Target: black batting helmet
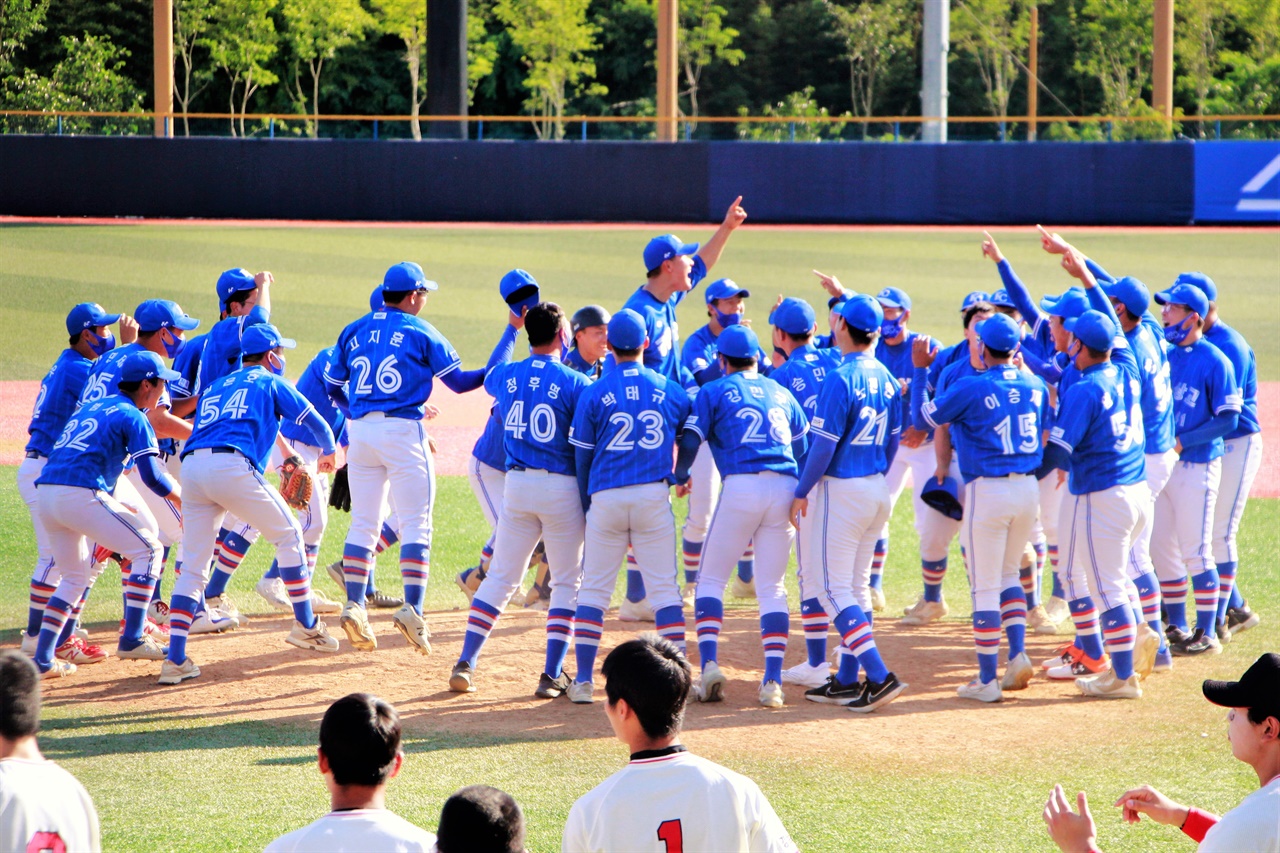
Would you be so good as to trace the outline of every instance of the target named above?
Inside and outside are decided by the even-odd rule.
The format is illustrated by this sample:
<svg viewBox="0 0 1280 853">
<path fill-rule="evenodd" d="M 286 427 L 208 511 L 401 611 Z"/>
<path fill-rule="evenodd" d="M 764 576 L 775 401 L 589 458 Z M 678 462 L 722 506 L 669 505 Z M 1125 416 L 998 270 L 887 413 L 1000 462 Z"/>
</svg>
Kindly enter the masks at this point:
<svg viewBox="0 0 1280 853">
<path fill-rule="evenodd" d="M 606 325 L 610 322 L 610 313 L 604 308 L 597 305 L 588 305 L 578 310 L 571 318 L 571 331 L 575 334 L 585 328 Z"/>
</svg>

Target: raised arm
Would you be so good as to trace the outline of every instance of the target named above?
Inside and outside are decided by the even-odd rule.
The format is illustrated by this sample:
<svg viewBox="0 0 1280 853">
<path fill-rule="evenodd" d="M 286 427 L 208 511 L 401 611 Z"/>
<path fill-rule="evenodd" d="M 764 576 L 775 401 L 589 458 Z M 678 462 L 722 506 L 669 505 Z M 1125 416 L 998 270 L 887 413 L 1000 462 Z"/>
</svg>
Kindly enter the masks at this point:
<svg viewBox="0 0 1280 853">
<path fill-rule="evenodd" d="M 994 240 L 988 232 L 984 231 L 984 240 L 982 244 L 983 255 L 995 263 L 1005 289 L 1026 323 L 1033 328 L 1041 316 L 1041 311 L 1024 284 L 1016 274 Z"/>
<path fill-rule="evenodd" d="M 711 238 L 702 245 L 698 253 L 708 270 L 718 261 L 732 232 L 746 220 L 748 214 L 741 205 L 742 196 L 738 196 L 729 207 L 721 224 Z"/>
</svg>

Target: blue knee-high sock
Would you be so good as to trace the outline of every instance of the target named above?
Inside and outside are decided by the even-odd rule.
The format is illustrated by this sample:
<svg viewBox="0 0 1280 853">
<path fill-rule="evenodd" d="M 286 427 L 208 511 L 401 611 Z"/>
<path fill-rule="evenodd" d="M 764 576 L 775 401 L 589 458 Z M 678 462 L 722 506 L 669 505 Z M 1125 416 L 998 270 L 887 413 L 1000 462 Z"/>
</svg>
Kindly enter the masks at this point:
<svg viewBox="0 0 1280 853">
<path fill-rule="evenodd" d="M 548 610 L 546 622 L 546 651 L 544 673 L 556 678 L 561 673 L 573 631 L 574 610 L 566 608 L 553 608 Z"/>
<path fill-rule="evenodd" d="M 30 637 L 38 637 L 42 622 L 45 606 L 56 589 L 56 585 L 50 585 L 39 582 L 32 579 L 30 590 L 28 621 L 26 635 Z"/>
<path fill-rule="evenodd" d="M 640 571 L 636 569 L 628 568 L 626 575 L 626 599 L 634 603 L 641 601 L 646 597 L 646 590 L 643 577 Z"/>
<path fill-rule="evenodd" d="M 1065 600 L 1067 596 L 1062 584 L 1061 576 L 1056 564 L 1056 558 L 1057 548 L 1051 546 L 1049 550 L 1051 561 L 1052 591 L 1052 597 L 1060 598 Z"/>
<path fill-rule="evenodd" d="M 682 536 L 682 545 L 685 579 L 685 583 L 688 584 L 696 582 L 703 542 L 694 542 Z"/>
<path fill-rule="evenodd" d="M 1196 605 L 1196 628 L 1204 631 L 1207 636 L 1215 636 L 1215 632 L 1219 592 L 1219 580 L 1216 568 L 1204 571 L 1191 578 Z"/>
<path fill-rule="evenodd" d="M 59 638 L 66 624 L 73 605 L 55 596 L 50 598 L 45 607 L 34 660 L 41 672 L 47 671 L 52 665 L 54 653 L 59 644 Z"/>
<path fill-rule="evenodd" d="M 1091 597 L 1086 596 L 1078 599 L 1074 599 L 1069 602 L 1072 617 L 1076 630 L 1076 641 L 1084 652 L 1091 658 L 1096 660 L 1101 659 L 1103 652 L 1100 634 L 1098 628 L 1098 615 Z"/>
<path fill-rule="evenodd" d="M 866 613 L 857 605 L 852 605 L 839 612 L 833 620 L 842 638 L 844 646 L 858 658 L 857 662 L 866 672 L 869 679 L 878 683 L 884 681 L 888 674 L 888 670 L 878 652 Z M 844 662 L 840 664 L 843 669 Z"/>
<path fill-rule="evenodd" d="M 749 543 L 747 550 L 737 564 L 737 571 L 739 579 L 744 583 L 750 583 L 754 577 L 754 550 L 753 543 Z"/>
<path fill-rule="evenodd" d="M 1160 597 L 1158 580 L 1154 572 L 1147 572 L 1135 579 L 1134 583 L 1138 590 L 1141 608 L 1141 617 L 1159 637 L 1159 651 L 1163 652 L 1167 650 L 1167 638 L 1163 630 L 1160 618 Z"/>
<path fill-rule="evenodd" d="M 272 563 L 263 575 L 263 579 L 276 579 L 281 577 L 279 570 L 278 560 L 273 559 Z"/>
<path fill-rule="evenodd" d="M 347 543 L 344 545 L 343 560 L 344 583 L 348 601 L 363 605 L 367 586 L 370 566 L 373 559 L 373 551 Z"/>
<path fill-rule="evenodd" d="M 979 680 L 985 684 L 995 679 L 997 675 L 998 656 L 1001 628 L 1001 613 L 995 610 L 986 610 L 972 612 L 973 633 L 979 669 Z"/>
<path fill-rule="evenodd" d="M 1221 623 L 1226 617 L 1226 612 L 1231 605 L 1232 599 L 1235 593 L 1235 578 L 1238 564 L 1235 560 L 1217 564 L 1220 585 L 1219 590 L 1219 600 L 1216 620 Z"/>
<path fill-rule="evenodd" d="M 685 636 L 687 626 L 682 604 L 655 609 L 655 627 L 658 634 L 674 643 L 683 654 L 687 653 L 686 640 Z"/>
<path fill-rule="evenodd" d="M 205 597 L 215 597 L 220 596 L 224 593 L 232 575 L 228 572 L 221 568 L 215 568 L 211 574 L 211 578 L 206 587 L 205 592 Z"/>
<path fill-rule="evenodd" d="M 809 666 L 816 667 L 823 664 L 827 657 L 827 635 L 829 628 L 829 619 L 819 599 L 811 598 L 801 601 L 801 613 L 805 639 L 807 662 Z"/>
<path fill-rule="evenodd" d="M 1160 591 L 1167 623 L 1186 631 L 1188 627 L 1186 608 L 1186 600 L 1189 583 L 1189 578 L 1185 575 L 1171 581 L 1159 580 Z"/>
<path fill-rule="evenodd" d="M 127 579 L 126 599 L 131 603 L 125 609 L 123 630 L 120 637 L 121 648 L 134 649 L 141 643 L 152 590 L 157 584 L 157 580 L 145 574 L 133 574 Z"/>
<path fill-rule="evenodd" d="M 781 683 L 783 666 L 786 650 L 789 631 L 789 615 L 787 611 L 760 614 L 760 628 L 764 653 L 764 671 L 762 683 L 772 681 Z"/>
<path fill-rule="evenodd" d="M 922 560 L 922 574 L 924 582 L 924 599 L 931 602 L 941 602 L 942 584 L 947 568 L 947 557 L 942 559 L 934 561 Z"/>
<path fill-rule="evenodd" d="M 840 684 L 851 685 L 858 681 L 860 670 L 857 656 L 841 645 L 838 650 L 838 665 L 835 677 Z"/>
<path fill-rule="evenodd" d="M 1240 591 L 1238 583 L 1233 583 L 1232 589 L 1229 601 L 1229 608 L 1237 609 L 1245 607 L 1245 600 Z"/>
<path fill-rule="evenodd" d="M 473 598 L 468 617 L 468 622 L 458 663 L 466 662 L 475 668 L 480 653 L 491 631 L 502 613 L 502 609 L 485 601 L 478 596 Z"/>
<path fill-rule="evenodd" d="M 1103 634 L 1106 648 L 1111 657 L 1113 669 L 1117 679 L 1126 680 L 1133 675 L 1135 635 L 1136 626 L 1131 606 L 1126 603 L 1103 612 L 1102 616 Z"/>
<path fill-rule="evenodd" d="M 280 566 L 279 571 L 294 613 L 295 619 L 307 628 L 315 628 L 316 620 L 311 603 L 309 575 L 305 565 L 297 566 Z"/>
<path fill-rule="evenodd" d="M 405 600 L 420 616 L 425 596 L 425 592 L 428 581 L 430 561 L 430 545 L 402 543 L 400 549 L 400 567 L 404 585 Z"/>
<path fill-rule="evenodd" d="M 379 554 L 399 541 L 398 532 L 384 521 L 380 534 L 379 540 L 376 544 L 375 549 L 375 554 Z"/>
<path fill-rule="evenodd" d="M 874 589 L 882 589 L 882 571 L 884 563 L 887 557 L 887 550 L 889 541 L 886 537 L 877 540 L 874 546 L 874 551 L 873 558 L 869 580 L 869 586 Z"/>
<path fill-rule="evenodd" d="M 1008 641 L 1008 656 L 1010 660 L 1025 652 L 1026 616 L 1029 603 L 1024 597 L 1024 589 L 1019 586 L 1005 589 L 1000 595 L 1001 613 L 1001 623 Z"/>
<path fill-rule="evenodd" d="M 194 616 L 202 609 L 202 603 L 198 599 L 186 596 L 174 595 L 170 603 L 170 640 L 168 656 L 168 660 L 180 664 L 186 660 L 186 647 L 190 625 Z"/>
<path fill-rule="evenodd" d="M 574 617 L 574 649 L 577 668 L 575 681 L 579 683 L 591 682 L 596 657 L 602 634 L 604 613 L 603 609 L 578 605 Z"/>
<path fill-rule="evenodd" d="M 701 664 L 704 670 L 708 663 L 717 661 L 718 647 L 718 639 L 723 623 L 723 601 L 713 597 L 697 597 L 695 601 L 695 627 Z"/>
</svg>

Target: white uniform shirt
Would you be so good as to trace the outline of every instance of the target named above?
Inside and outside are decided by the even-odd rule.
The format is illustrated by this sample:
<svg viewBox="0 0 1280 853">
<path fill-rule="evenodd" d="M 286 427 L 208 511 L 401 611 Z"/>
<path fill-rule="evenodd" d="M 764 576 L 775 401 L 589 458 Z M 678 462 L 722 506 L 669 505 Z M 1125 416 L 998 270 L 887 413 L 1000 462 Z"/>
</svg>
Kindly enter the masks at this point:
<svg viewBox="0 0 1280 853">
<path fill-rule="evenodd" d="M 578 800 L 571 809 L 561 844 L 564 853 L 594 853 L 598 851 L 653 851 L 657 853 L 675 853 L 679 851 L 758 851 L 788 853 L 798 850 L 759 787 L 752 780 L 686 751 L 637 758 Z"/>
<path fill-rule="evenodd" d="M 64 850 L 68 853 L 96 852 L 101 850 L 98 816 L 87 791 L 72 775 L 49 760 L 0 759 L 0 851 Z"/>
<path fill-rule="evenodd" d="M 277 838 L 266 847 L 266 853 L 388 853 L 432 853 L 435 848 L 435 836 L 386 809 L 361 809 L 335 812 L 330 812 L 307 826 Z"/>
<path fill-rule="evenodd" d="M 1197 849 L 1199 853 L 1280 853 L 1280 775 L 1261 788 L 1248 796 L 1237 806 L 1228 812 L 1207 833 Z"/>
</svg>

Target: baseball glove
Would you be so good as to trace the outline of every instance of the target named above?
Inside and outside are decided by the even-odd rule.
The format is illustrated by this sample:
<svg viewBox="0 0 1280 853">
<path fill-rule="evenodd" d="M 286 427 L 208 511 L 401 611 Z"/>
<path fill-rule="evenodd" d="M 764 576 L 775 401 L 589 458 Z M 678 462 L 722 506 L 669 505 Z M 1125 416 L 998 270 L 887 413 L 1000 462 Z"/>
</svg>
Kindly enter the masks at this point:
<svg viewBox="0 0 1280 853">
<path fill-rule="evenodd" d="M 350 513 L 351 508 L 351 502 L 347 470 L 347 466 L 343 465 L 335 474 L 330 491 L 329 502 L 330 507 Z"/>
<path fill-rule="evenodd" d="M 302 459 L 298 456 L 294 455 L 285 460 L 278 470 L 280 475 L 280 492 L 288 504 L 295 509 L 302 509 L 308 506 L 312 496 L 314 486 L 311 475 L 305 467 Z"/>
</svg>

